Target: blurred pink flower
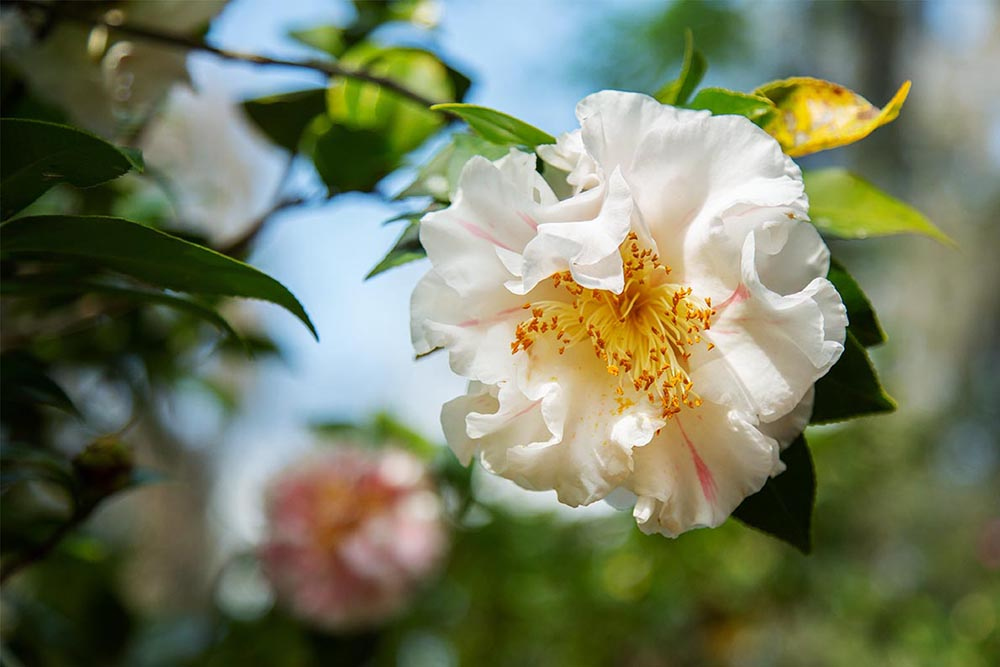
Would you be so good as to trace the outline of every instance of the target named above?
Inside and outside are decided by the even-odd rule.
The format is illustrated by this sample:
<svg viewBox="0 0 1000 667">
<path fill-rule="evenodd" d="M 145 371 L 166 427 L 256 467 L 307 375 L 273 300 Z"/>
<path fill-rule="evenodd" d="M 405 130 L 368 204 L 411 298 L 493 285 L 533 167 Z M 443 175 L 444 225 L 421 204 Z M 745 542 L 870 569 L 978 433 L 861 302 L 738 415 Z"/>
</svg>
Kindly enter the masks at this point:
<svg viewBox="0 0 1000 667">
<path fill-rule="evenodd" d="M 442 520 L 441 505 L 421 462 L 408 453 L 397 450 L 370 451 L 346 446 L 309 456 L 280 474 L 270 485 L 265 503 L 269 531 L 260 552 L 265 570 L 279 598 L 300 618 L 331 631 L 374 625 L 397 613 L 408 603 L 416 589 L 438 566 L 447 547 L 447 536 Z"/>
</svg>

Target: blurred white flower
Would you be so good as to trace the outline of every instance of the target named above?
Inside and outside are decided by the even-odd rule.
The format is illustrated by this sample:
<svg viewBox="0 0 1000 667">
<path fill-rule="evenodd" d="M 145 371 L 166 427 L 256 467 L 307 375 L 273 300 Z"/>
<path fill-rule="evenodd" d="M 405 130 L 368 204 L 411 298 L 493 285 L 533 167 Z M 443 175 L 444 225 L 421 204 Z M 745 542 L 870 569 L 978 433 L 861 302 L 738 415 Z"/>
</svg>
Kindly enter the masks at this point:
<svg viewBox="0 0 1000 667">
<path fill-rule="evenodd" d="M 65 110 L 72 122 L 104 136 L 113 138 L 147 116 L 175 82 L 187 80 L 187 50 L 143 40 L 110 41 L 111 35 L 104 26 L 91 27 L 68 21 L 57 22 L 40 40 L 36 40 L 28 23 L 16 8 L 2 14 L 3 55 L 25 78 L 36 96 Z M 225 0 L 144 0 L 120 3 L 104 15 L 108 20 L 134 24 L 174 34 L 190 34 L 206 25 L 225 6 Z"/>
<path fill-rule="evenodd" d="M 239 106 L 212 85 L 197 92 L 185 85 L 177 85 L 171 90 L 162 110 L 150 122 L 139 141 L 147 166 L 164 179 L 176 209 L 179 226 L 205 236 L 215 244 L 224 244 L 240 236 L 273 205 L 286 166 L 287 156 L 281 149 L 269 143 L 252 127 Z"/>
<path fill-rule="evenodd" d="M 469 393 L 444 405 L 442 423 L 450 445 L 465 464 L 477 453 L 485 467 L 530 489 L 555 489 L 563 503 L 590 504 L 616 490 L 615 500 L 630 496 L 641 529 L 673 536 L 696 526 L 719 526 L 742 500 L 784 469 L 778 454 L 809 422 L 814 384 L 840 358 L 847 320 L 841 298 L 825 277 L 830 255 L 815 229 L 809 222 L 800 171 L 773 139 L 744 118 L 675 109 L 642 95 L 607 91 L 584 98 L 576 110 L 582 127 L 537 152 L 564 175 L 562 201 L 535 170 L 535 156 L 515 151 L 494 163 L 475 157 L 464 168 L 452 206 L 424 217 L 420 237 L 433 265 L 412 297 L 412 334 L 417 353 L 447 347 L 453 371 L 471 380 Z"/>
<path fill-rule="evenodd" d="M 375 452 L 346 445 L 309 456 L 276 477 L 269 488 L 266 501 L 267 537 L 259 552 L 266 572 L 280 598 L 301 618 L 327 630 L 344 630 L 373 625 L 388 619 L 406 606 L 419 586 L 439 567 L 448 543 L 439 500 L 421 462 L 405 451 L 386 449 Z"/>
</svg>

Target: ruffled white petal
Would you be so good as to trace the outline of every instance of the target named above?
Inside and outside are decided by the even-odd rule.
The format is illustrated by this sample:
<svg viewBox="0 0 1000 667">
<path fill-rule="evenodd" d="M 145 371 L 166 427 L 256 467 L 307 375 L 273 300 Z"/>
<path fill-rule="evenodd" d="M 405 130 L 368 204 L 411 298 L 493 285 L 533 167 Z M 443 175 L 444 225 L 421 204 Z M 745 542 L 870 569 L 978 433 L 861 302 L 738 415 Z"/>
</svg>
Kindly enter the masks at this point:
<svg viewBox="0 0 1000 667">
<path fill-rule="evenodd" d="M 707 404 L 671 419 L 650 443 L 633 451 L 634 473 L 625 486 L 638 496 L 633 514 L 643 532 L 675 536 L 691 528 L 719 526 L 745 497 L 759 490 L 770 476 L 780 470 L 779 446 L 776 441 L 760 432 L 744 415 L 721 406 Z"/>
<path fill-rule="evenodd" d="M 632 406 L 625 410 L 617 400 L 612 383 L 587 372 L 571 354 L 570 359 L 558 369 L 547 363 L 530 377 L 514 378 L 493 388 L 475 387 L 470 394 L 448 404 L 442 415 L 449 444 L 461 456 L 477 450 L 484 467 L 532 490 L 555 489 L 561 502 L 573 506 L 589 504 L 601 499 L 628 477 L 632 469 L 632 450 L 649 441 L 664 422 L 646 406 Z M 461 432 L 458 420 L 463 409 L 465 413 L 465 430 Z M 480 397 L 493 396 L 492 402 Z"/>
<path fill-rule="evenodd" d="M 757 426 L 761 432 L 777 441 L 782 450 L 792 443 L 805 429 L 810 420 L 813 410 L 815 394 L 814 387 L 810 387 L 802 399 L 791 412 L 771 422 L 763 422 Z"/>
<path fill-rule="evenodd" d="M 736 408 L 748 414 L 758 415 L 763 421 L 772 421 L 792 410 L 815 382 L 829 370 L 842 353 L 847 324 L 846 311 L 833 285 L 824 278 L 815 278 L 800 292 L 784 295 L 771 291 L 760 282 L 756 267 L 756 233 L 746 237 L 741 262 L 742 281 L 730 298 L 716 306 L 717 318 L 704 336 L 716 346 L 711 352 L 696 348 L 691 360 L 691 377 L 701 395 L 711 401 Z"/>
</svg>

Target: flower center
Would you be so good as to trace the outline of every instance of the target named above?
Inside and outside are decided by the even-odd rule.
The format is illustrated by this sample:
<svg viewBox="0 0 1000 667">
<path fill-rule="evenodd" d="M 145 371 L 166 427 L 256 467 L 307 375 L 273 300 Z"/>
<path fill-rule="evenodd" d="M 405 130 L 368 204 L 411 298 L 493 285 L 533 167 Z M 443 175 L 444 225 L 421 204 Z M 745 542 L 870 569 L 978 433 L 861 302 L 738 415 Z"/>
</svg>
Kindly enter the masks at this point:
<svg viewBox="0 0 1000 667">
<path fill-rule="evenodd" d="M 702 342 L 701 332 L 710 328 L 710 319 L 715 314 L 709 298 L 702 299 L 693 295 L 691 288 L 669 282 L 670 267 L 662 264 L 652 250 L 641 248 L 634 233 L 630 233 L 620 249 L 623 261 L 625 284 L 621 294 L 585 288 L 575 282 L 568 271 L 552 274 L 551 279 L 555 287 L 564 289 L 570 298 L 541 300 L 525 304 L 523 308 L 531 310 L 532 317 L 517 325 L 511 346 L 512 354 L 529 349 L 539 335 L 551 335 L 560 343 L 559 354 L 576 345 L 588 342 L 608 373 L 618 378 L 617 394 L 622 398 L 629 383 L 635 392 L 644 393 L 650 402 L 660 408 L 662 416 L 669 418 L 681 411 L 681 406 L 698 407 L 702 401 L 694 391 L 687 367 L 691 347 Z M 709 350 L 714 346 L 706 342 Z"/>
</svg>

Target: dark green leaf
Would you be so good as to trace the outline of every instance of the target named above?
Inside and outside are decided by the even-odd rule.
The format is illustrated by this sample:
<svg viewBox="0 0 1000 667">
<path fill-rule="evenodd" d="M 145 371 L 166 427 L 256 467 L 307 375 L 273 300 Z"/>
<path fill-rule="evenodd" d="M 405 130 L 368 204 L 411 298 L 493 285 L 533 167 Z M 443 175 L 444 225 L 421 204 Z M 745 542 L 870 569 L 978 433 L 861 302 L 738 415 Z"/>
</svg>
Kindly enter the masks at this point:
<svg viewBox="0 0 1000 667">
<path fill-rule="evenodd" d="M 7 296 L 66 295 L 88 293 L 96 293 L 125 298 L 142 302 L 152 305 L 163 305 L 189 314 L 204 320 L 217 328 L 221 332 L 240 342 L 240 336 L 228 322 L 211 307 L 190 299 L 149 289 L 126 285 L 114 285 L 86 279 L 78 279 L 72 282 L 45 277 L 33 277 L 27 278 L 7 279 L 0 286 L 0 294 Z"/>
<path fill-rule="evenodd" d="M 848 330 L 844 353 L 829 373 L 816 383 L 814 408 L 810 423 L 817 424 L 841 421 L 860 416 L 878 413 L 893 412 L 896 408 L 896 403 L 884 390 L 868 355 L 861 343 Z"/>
<path fill-rule="evenodd" d="M 190 293 L 245 297 L 265 300 L 280 305 L 295 315 L 317 336 L 315 329 L 303 307 L 288 289 L 269 276 L 251 266 L 206 248 L 124 219 L 95 216 L 34 216 L 9 221 L 0 226 L 4 254 L 24 254 L 82 260 L 161 288 Z"/>
<path fill-rule="evenodd" d="M 431 196 L 442 202 L 450 201 L 457 186 L 462 169 L 473 156 L 480 155 L 490 160 L 501 158 L 509 152 L 509 146 L 493 143 L 474 135 L 461 133 L 452 136 L 451 141 L 447 144 L 428 162 L 422 167 L 413 183 L 396 197 L 400 198 L 414 196 Z"/>
<path fill-rule="evenodd" d="M 453 103 L 433 105 L 432 110 L 448 112 L 458 116 L 468 124 L 470 128 L 480 136 L 490 142 L 503 145 L 518 145 L 533 148 L 539 145 L 555 143 L 556 139 L 548 133 L 505 113 L 478 105 Z"/>
<path fill-rule="evenodd" d="M 759 124 L 765 122 L 767 118 L 775 109 L 774 104 L 769 100 L 761 96 L 734 91 L 721 88 L 704 88 L 698 92 L 694 99 L 685 105 L 687 108 L 699 110 L 704 109 L 715 115 L 738 115 L 743 116 Z"/>
<path fill-rule="evenodd" d="M 853 277 L 847 271 L 845 267 L 835 260 L 831 260 L 828 278 L 839 292 L 847 310 L 849 321 L 849 329 L 861 344 L 866 347 L 877 345 L 885 342 L 886 338 L 872 306 L 867 297 Z"/>
<path fill-rule="evenodd" d="M 246 101 L 242 104 L 248 115 L 265 134 L 276 144 L 292 152 L 297 151 L 304 129 L 318 116 L 326 111 L 326 89 L 316 88 L 269 96 Z"/>
<path fill-rule="evenodd" d="M 347 47 L 344 37 L 344 30 L 338 26 L 330 25 L 322 25 L 293 31 L 288 34 L 291 38 L 301 43 L 326 53 L 335 58 L 339 58 Z"/>
<path fill-rule="evenodd" d="M 769 534 L 788 543 L 807 554 L 812 550 L 811 522 L 815 498 L 815 475 L 811 456 L 804 436 L 800 435 L 780 456 L 787 469 L 775 477 L 770 478 L 761 490 L 743 500 L 733 513 L 734 517 L 749 526 Z"/>
<path fill-rule="evenodd" d="M 694 48 L 693 32 L 689 29 L 685 30 L 685 51 L 680 73 L 676 79 L 663 86 L 654 96 L 660 103 L 680 106 L 685 104 L 701 81 L 707 69 L 707 61 L 701 52 Z"/>
<path fill-rule="evenodd" d="M 79 417 L 80 413 L 65 391 L 49 377 L 43 364 L 31 355 L 18 351 L 6 353 L 0 359 L 0 399 L 3 405 L 3 412 L 28 405 L 42 404 L 57 408 L 69 414 Z"/>
<path fill-rule="evenodd" d="M 15 468 L 23 472 L 15 478 L 8 480 L 13 483 L 27 479 L 50 480 L 66 488 L 72 488 L 74 484 L 74 478 L 70 463 L 64 458 L 42 448 L 8 443 L 4 443 L 0 448 L 0 461 L 5 473 L 10 472 Z"/>
<path fill-rule="evenodd" d="M 413 220 L 406 228 L 397 240 L 393 247 L 387 254 L 370 272 L 366 277 L 366 280 L 387 270 L 407 263 L 425 257 L 426 253 L 419 240 L 419 221 Z"/>
<path fill-rule="evenodd" d="M 141 156 L 137 151 L 115 146 L 91 134 L 69 126 L 35 120 L 6 118 L 0 121 L 0 134 L 4 138 L 0 145 L 0 220 L 8 218 L 28 205 L 57 183 L 69 183 L 78 187 L 94 186 L 116 178 L 133 169 L 141 171 L 143 167 Z"/>
<path fill-rule="evenodd" d="M 883 192 L 863 179 L 843 169 L 831 168 L 804 172 L 805 187 L 810 203 L 810 216 L 814 225 L 822 232 L 843 238 L 859 239 L 905 233 L 923 234 L 949 245 L 955 245 L 953 241 L 917 210 Z"/>
<path fill-rule="evenodd" d="M 327 124 L 327 129 L 315 135 L 309 151 L 318 173 L 326 185 L 331 196 L 341 192 L 356 191 L 371 192 L 379 181 L 398 167 L 401 156 L 389 146 L 385 135 L 377 130 L 347 127 L 339 124 Z"/>
</svg>

